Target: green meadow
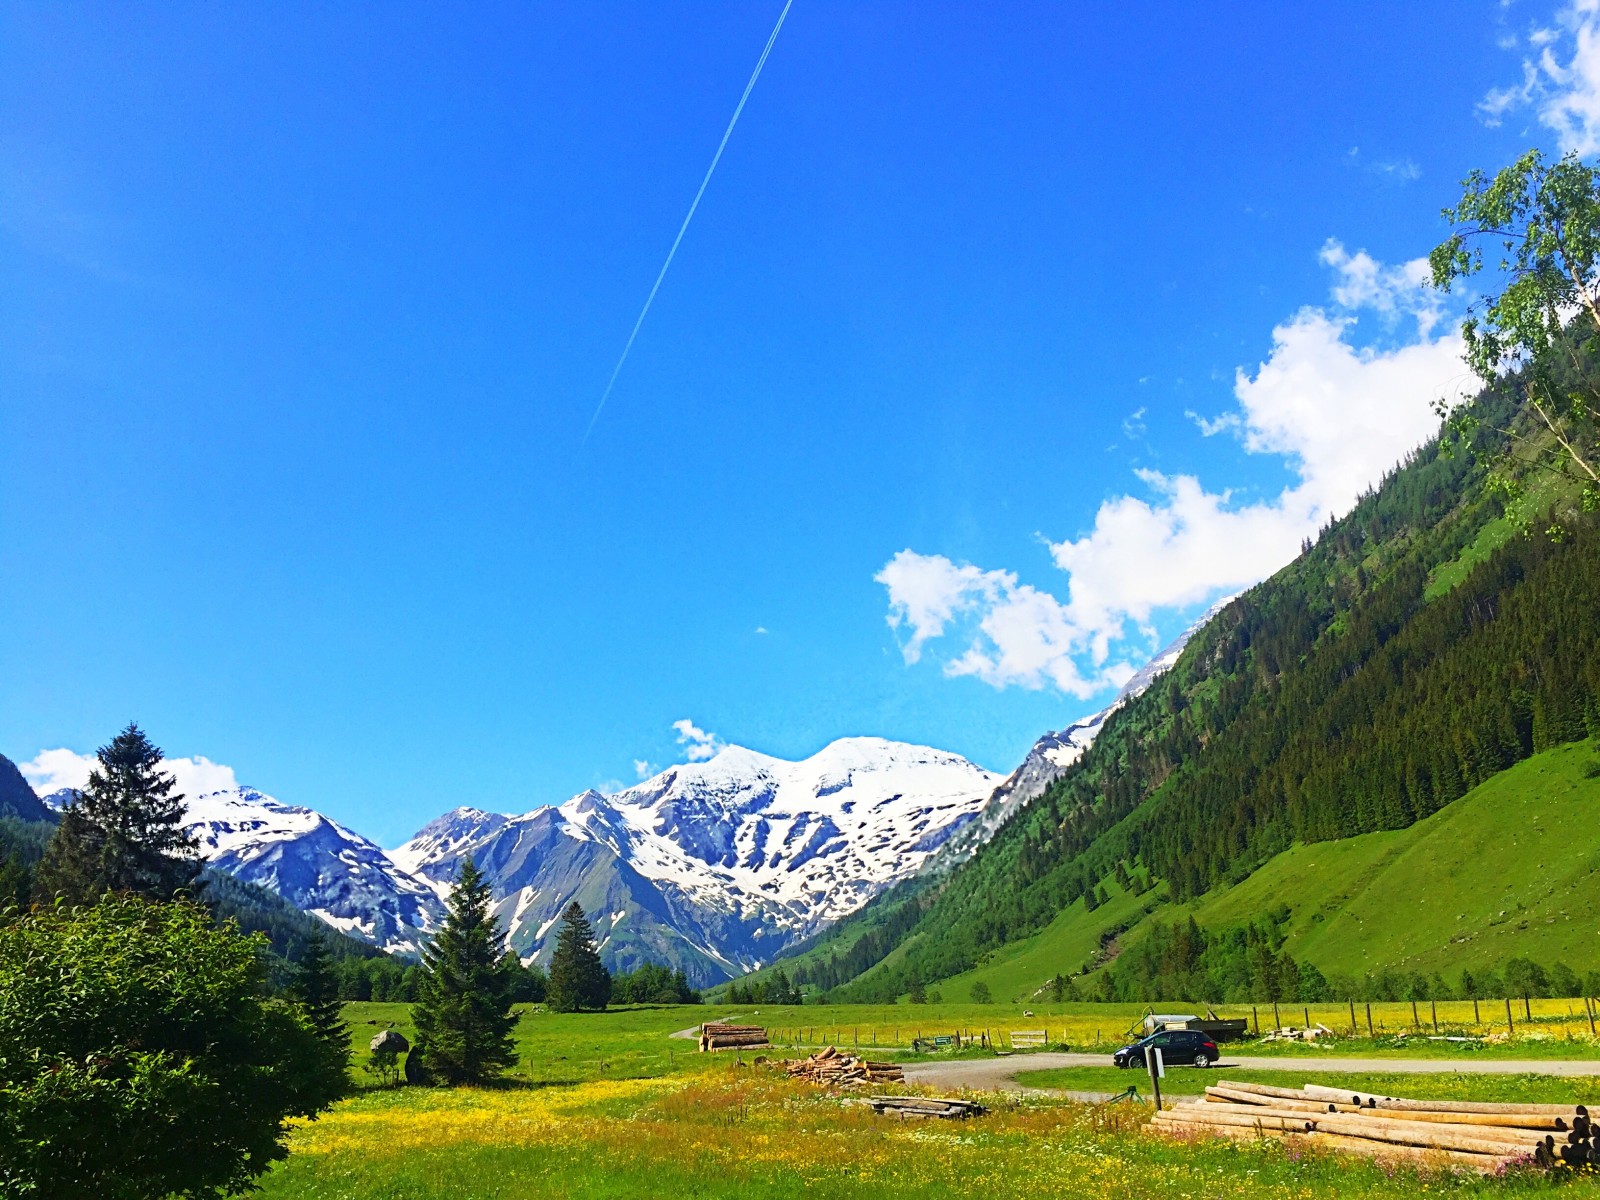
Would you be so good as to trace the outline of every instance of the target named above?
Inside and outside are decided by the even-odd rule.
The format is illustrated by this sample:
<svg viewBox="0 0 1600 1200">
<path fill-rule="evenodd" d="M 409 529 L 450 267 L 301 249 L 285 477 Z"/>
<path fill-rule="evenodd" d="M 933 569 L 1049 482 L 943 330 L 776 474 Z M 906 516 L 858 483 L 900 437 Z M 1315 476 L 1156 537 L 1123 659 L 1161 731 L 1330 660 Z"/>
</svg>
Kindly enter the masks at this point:
<svg viewBox="0 0 1600 1200">
<path fill-rule="evenodd" d="M 266 1200 L 516 1200 L 670 1196 L 690 1200 L 788 1200 L 797 1195 L 864 1200 L 869 1197 L 1114 1200 L 1245 1197 L 1290 1200 L 1321 1197 L 1600 1195 L 1600 1181 L 1519 1173 L 1487 1178 L 1387 1167 L 1267 1144 L 1160 1140 L 1143 1131 L 1149 1110 L 1143 1103 L 1093 1106 L 1042 1095 L 990 1094 L 990 1115 L 963 1123 L 911 1122 L 878 1116 L 744 1055 L 704 1055 L 671 1034 L 716 1016 L 735 1015 L 805 1029 L 885 1031 L 918 1023 L 972 1029 L 1011 1013 L 1007 1006 L 933 1005 L 874 1008 L 799 1008 L 741 1012 L 708 1006 L 633 1008 L 569 1016 L 526 1010 L 515 1035 L 523 1060 L 501 1086 L 473 1089 L 384 1088 L 362 1074 L 358 1093 L 293 1132 L 290 1157 L 262 1180 Z M 1193 1093 L 1218 1077 L 1276 1082 L 1341 1081 L 1372 1090 L 1471 1098 L 1563 1101 L 1600 1099 L 1596 1081 L 1544 1077 L 1319 1073 L 1310 1062 L 1306 1072 L 1170 1070 L 1165 1085 L 1170 1095 Z M 1024 1073 L 1031 1086 L 1109 1092 L 1134 1083 L 1145 1096 L 1149 1082 L 1139 1073 L 1092 1067 Z M 390 1026 L 411 1034 L 405 1005 L 351 1004 L 346 1013 L 360 1051 L 377 1031 Z M 1138 1015 L 1119 1006 L 1075 1006 L 1034 1016 L 1115 1027 Z"/>
</svg>

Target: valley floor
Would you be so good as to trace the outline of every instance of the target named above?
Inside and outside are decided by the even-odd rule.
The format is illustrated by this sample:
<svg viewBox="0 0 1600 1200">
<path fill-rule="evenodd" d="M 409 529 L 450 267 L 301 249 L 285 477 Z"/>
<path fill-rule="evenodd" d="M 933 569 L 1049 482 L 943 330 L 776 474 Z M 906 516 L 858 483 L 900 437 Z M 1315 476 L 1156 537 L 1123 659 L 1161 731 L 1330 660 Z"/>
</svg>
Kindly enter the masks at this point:
<svg viewBox="0 0 1600 1200">
<path fill-rule="evenodd" d="M 653 1197 L 755 1200 L 771 1197 L 979 1197 L 996 1200 L 1048 1197 L 1397 1197 L 1442 1193 L 1505 1196 L 1552 1192 L 1600 1199 L 1600 1179 L 1536 1175 L 1482 1179 L 1398 1169 L 1265 1144 L 1167 1141 L 1144 1133 L 1150 1109 L 1142 1103 L 1095 1107 L 1044 1096 L 986 1092 L 990 1115 L 964 1123 L 908 1122 L 876 1115 L 740 1057 L 698 1055 L 670 1035 L 691 1023 L 727 1014 L 708 1008 L 638 1008 L 572 1017 L 530 1012 L 517 1030 L 524 1063 L 506 1085 L 491 1089 L 368 1089 L 294 1131 L 291 1157 L 266 1176 L 262 1194 L 270 1200 L 505 1200 Z M 1499 1061 L 1460 1053 L 1406 1066 L 1434 1067 L 1436 1073 L 1401 1077 L 1401 1064 L 1379 1052 L 1372 1072 L 1338 1077 L 1376 1090 L 1401 1079 L 1407 1094 L 1600 1103 L 1600 1078 L 1555 1077 L 1577 1060 Z M 1004 1066 L 1029 1086 L 1109 1091 L 1143 1077 L 1107 1067 L 1103 1055 L 1050 1070 L 1058 1055 L 1020 1055 L 965 1060 Z M 1326 1077 L 1330 1063 L 1296 1055 L 1231 1077 L 1300 1083 Z M 385 1025 L 407 1029 L 404 1005 L 351 1005 L 348 1014 L 358 1047 Z M 1167 1076 L 1172 1094 L 1194 1091 L 1229 1072 L 1173 1071 Z M 777 1021 L 845 1015 L 843 1010 L 764 1011 L 758 1019 Z M 967 1013 L 930 1009 L 918 1014 L 925 1024 L 957 1024 Z M 1570 1054 L 1600 1059 L 1596 1044 L 1579 1037 L 1561 1044 Z M 1491 1066 L 1524 1073 L 1456 1074 L 1457 1067 Z M 1113 1010 L 1097 1018 L 1111 1025 L 1127 1015 Z"/>
</svg>

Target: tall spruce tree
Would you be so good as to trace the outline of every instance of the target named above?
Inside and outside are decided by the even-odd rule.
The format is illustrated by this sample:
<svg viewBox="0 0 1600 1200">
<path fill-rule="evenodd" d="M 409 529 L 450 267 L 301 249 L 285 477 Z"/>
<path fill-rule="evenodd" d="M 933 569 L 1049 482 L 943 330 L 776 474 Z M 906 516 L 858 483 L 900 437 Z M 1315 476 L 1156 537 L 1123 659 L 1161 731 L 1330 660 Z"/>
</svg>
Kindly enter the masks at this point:
<svg viewBox="0 0 1600 1200">
<path fill-rule="evenodd" d="M 91 904 L 109 893 L 138 895 L 163 902 L 199 888 L 198 841 L 182 827 L 184 796 L 175 792 L 175 778 L 159 770 L 163 754 L 137 725 L 132 723 L 101 749 L 87 785 L 67 806 L 39 867 L 35 896 L 59 895 L 72 904 Z"/>
<path fill-rule="evenodd" d="M 300 1003 L 319 1039 L 327 1045 L 340 1064 L 341 1070 L 347 1072 L 351 1053 L 349 1029 L 342 1018 L 342 1006 L 339 999 L 337 978 L 323 938 L 318 934 L 309 939 L 289 986 L 290 994 Z"/>
<path fill-rule="evenodd" d="M 556 947 L 552 956 L 547 993 L 547 1005 L 556 1012 L 575 1012 L 583 1010 L 604 1010 L 610 1001 L 612 980 L 601 961 L 594 941 L 592 928 L 581 906 L 574 900 L 564 910 Z"/>
<path fill-rule="evenodd" d="M 483 1083 L 515 1064 L 517 1057 L 511 1034 L 518 1018 L 512 1013 L 512 980 L 501 964 L 506 942 L 498 920 L 490 911 L 490 888 L 470 857 L 463 861 L 449 900 L 445 922 L 423 955 L 423 971 L 414 1016 L 420 1053 L 428 1075 L 440 1082 L 459 1085 Z"/>
</svg>

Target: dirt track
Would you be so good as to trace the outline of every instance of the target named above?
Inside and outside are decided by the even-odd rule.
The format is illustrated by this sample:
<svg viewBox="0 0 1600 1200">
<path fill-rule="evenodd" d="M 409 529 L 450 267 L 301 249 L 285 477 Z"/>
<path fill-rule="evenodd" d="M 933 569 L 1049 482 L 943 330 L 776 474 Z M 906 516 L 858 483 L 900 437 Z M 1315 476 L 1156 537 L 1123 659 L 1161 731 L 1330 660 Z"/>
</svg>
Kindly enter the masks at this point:
<svg viewBox="0 0 1600 1200">
<path fill-rule="evenodd" d="M 1528 1073 L 1561 1076 L 1600 1075 L 1600 1062 L 1569 1060 L 1496 1060 L 1280 1057 L 1240 1055 L 1225 1057 L 1213 1070 L 1240 1069 L 1318 1072 L 1365 1072 L 1514 1074 Z M 1038 1052 L 1001 1058 L 903 1064 L 907 1082 L 930 1086 L 984 1090 L 1029 1091 L 1014 1079 L 1020 1073 L 1053 1068 L 1111 1065 L 1109 1054 Z M 1126 1071 L 1128 1082 L 1136 1085 L 1146 1078 L 1141 1070 Z"/>
</svg>

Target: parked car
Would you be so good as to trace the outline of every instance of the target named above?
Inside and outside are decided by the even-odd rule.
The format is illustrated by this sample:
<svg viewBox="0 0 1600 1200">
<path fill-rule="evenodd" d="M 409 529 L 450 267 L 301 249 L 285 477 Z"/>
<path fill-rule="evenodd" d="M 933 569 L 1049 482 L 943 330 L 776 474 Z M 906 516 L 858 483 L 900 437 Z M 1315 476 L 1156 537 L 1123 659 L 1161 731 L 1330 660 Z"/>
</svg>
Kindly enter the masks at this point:
<svg viewBox="0 0 1600 1200">
<path fill-rule="evenodd" d="M 1113 1054 L 1113 1062 L 1118 1068 L 1147 1067 L 1146 1050 L 1156 1047 L 1161 1048 L 1164 1065 L 1190 1065 L 1205 1068 L 1218 1061 L 1220 1054 L 1216 1043 L 1207 1032 L 1195 1030 L 1161 1030 L 1119 1049 Z"/>
</svg>

